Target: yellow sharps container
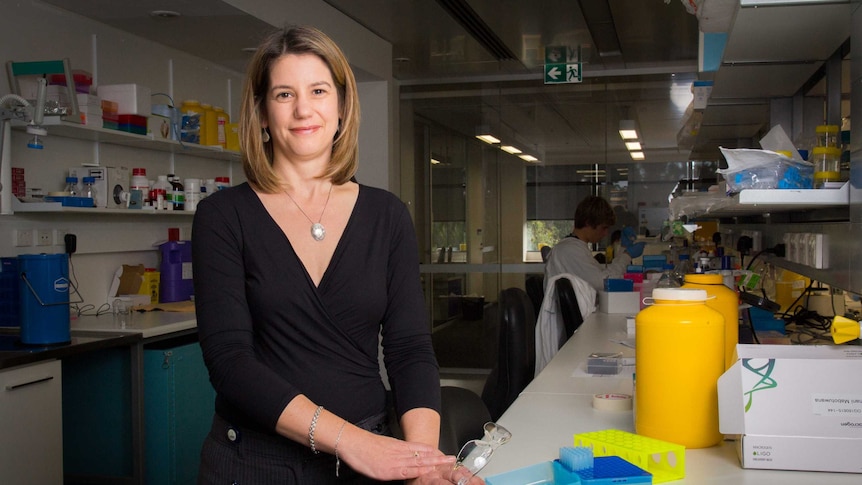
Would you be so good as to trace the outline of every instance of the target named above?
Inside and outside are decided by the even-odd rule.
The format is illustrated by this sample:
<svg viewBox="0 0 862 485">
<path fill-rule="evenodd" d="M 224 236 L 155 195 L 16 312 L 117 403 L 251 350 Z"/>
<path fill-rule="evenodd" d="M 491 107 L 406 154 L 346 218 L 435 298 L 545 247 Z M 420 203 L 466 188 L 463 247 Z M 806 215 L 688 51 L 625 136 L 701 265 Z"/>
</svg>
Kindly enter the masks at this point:
<svg viewBox="0 0 862 485">
<path fill-rule="evenodd" d="M 635 427 L 637 434 L 678 444 L 690 448 L 702 448 L 712 446 L 720 442 L 723 434 L 719 433 L 717 380 L 724 371 L 724 318 L 720 313 L 706 305 L 707 295 L 706 290 L 690 288 L 657 288 L 653 290 L 654 303 L 636 315 L 635 400 Z"/>
<path fill-rule="evenodd" d="M 729 369 L 735 361 L 734 357 L 739 333 L 739 297 L 737 292 L 724 285 L 722 274 L 686 274 L 682 288 L 696 288 L 706 290 L 708 298 L 706 305 L 720 312 L 724 318 L 725 326 L 725 370 Z"/>
</svg>

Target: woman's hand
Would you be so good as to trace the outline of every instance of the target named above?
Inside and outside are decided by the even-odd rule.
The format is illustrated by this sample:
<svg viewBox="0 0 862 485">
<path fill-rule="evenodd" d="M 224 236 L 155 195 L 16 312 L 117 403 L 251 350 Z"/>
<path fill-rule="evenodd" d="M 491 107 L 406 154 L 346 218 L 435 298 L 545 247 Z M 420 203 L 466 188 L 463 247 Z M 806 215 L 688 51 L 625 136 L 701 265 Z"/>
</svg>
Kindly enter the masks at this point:
<svg viewBox="0 0 862 485">
<path fill-rule="evenodd" d="M 382 481 L 407 480 L 426 476 L 439 478 L 443 481 L 421 481 L 415 483 L 430 484 L 436 483 L 451 484 L 447 477 L 454 467 L 455 457 L 445 455 L 437 449 L 427 444 L 404 441 L 389 437 L 377 435 L 354 427 L 345 430 L 338 446 L 338 456 L 354 470 L 366 476 Z M 445 470 L 447 475 L 441 475 Z"/>
</svg>

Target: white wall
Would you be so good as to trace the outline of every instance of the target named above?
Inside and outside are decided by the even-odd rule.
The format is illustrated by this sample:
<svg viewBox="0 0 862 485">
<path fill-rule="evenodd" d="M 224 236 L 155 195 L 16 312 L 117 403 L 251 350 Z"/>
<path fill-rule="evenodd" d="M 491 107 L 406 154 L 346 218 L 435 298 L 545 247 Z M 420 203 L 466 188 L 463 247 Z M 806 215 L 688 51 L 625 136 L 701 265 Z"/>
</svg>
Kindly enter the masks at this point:
<svg viewBox="0 0 862 485">
<path fill-rule="evenodd" d="M 0 34 L 0 61 L 27 61 L 69 58 L 73 69 L 82 69 L 94 73 L 94 84 L 136 83 L 149 87 L 153 93 L 162 92 L 172 95 L 176 104 L 189 97 L 225 107 L 236 120 L 243 73 L 233 72 L 178 51 L 36 1 L 0 0 L 4 21 Z M 107 291 L 115 271 L 121 264 L 141 264 L 156 268 L 160 260 L 155 245 L 167 239 L 167 228 L 179 227 L 184 240 L 190 237 L 192 214 L 154 215 L 35 213 L 0 214 L 0 256 L 62 251 L 62 233 L 75 233 L 78 239 L 77 252 L 72 259 L 74 272 L 87 304 L 97 307 L 107 300 Z M 211 178 L 228 175 L 234 184 L 245 181 L 239 163 L 62 137 L 51 133 L 50 127 L 42 150 L 26 149 L 27 134 L 14 129 L 11 142 L 12 166 L 25 168 L 27 187 L 40 187 L 45 193 L 63 189 L 67 168 L 85 163 L 97 163 L 103 166 L 146 167 L 149 179 L 155 179 L 158 174 L 175 173 L 182 178 Z M 388 189 L 389 129 L 387 77 L 383 81 L 364 83 L 360 86 L 363 120 L 360 136 L 362 181 Z M 50 246 L 15 247 L 12 234 L 19 229 L 48 230 L 53 236 Z M 386 66 L 391 65 L 390 48 L 378 52 L 376 63 L 369 61 L 375 57 L 366 49 L 354 54 L 364 62 L 363 71 L 389 76 Z M 10 92 L 7 76 L 0 77 L 0 97 Z M 154 98 L 153 103 L 165 103 L 165 98 Z M 301 2 L 310 5 L 324 2 Z"/>
</svg>

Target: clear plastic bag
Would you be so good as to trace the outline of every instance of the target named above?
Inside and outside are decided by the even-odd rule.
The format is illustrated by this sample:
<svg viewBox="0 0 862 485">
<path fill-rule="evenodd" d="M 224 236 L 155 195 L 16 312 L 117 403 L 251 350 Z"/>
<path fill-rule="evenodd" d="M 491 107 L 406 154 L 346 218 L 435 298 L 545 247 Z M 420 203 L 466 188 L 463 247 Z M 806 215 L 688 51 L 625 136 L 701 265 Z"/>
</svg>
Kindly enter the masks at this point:
<svg viewBox="0 0 862 485">
<path fill-rule="evenodd" d="M 745 189 L 808 189 L 813 188 L 813 165 L 807 162 L 790 158 L 782 154 L 768 150 L 748 149 L 728 149 L 719 147 L 728 164 L 728 169 L 717 169 L 718 173 L 724 176 L 727 183 L 727 194 L 733 194 Z"/>
</svg>

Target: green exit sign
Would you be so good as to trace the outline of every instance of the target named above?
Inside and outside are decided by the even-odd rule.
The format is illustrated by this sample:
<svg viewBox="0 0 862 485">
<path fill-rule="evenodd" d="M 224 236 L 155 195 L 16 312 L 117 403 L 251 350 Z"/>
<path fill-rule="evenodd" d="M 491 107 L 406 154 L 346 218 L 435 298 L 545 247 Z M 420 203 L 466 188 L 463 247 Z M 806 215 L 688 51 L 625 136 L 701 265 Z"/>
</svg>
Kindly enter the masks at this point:
<svg viewBox="0 0 862 485">
<path fill-rule="evenodd" d="M 578 83 L 582 82 L 581 63 L 566 63 L 544 64 L 544 84 L 570 83 Z"/>
<path fill-rule="evenodd" d="M 582 82 L 582 65 L 580 61 L 580 45 L 576 48 L 572 48 L 568 46 L 556 45 L 558 46 L 545 46 L 544 84 L 570 83 L 578 83 Z"/>
</svg>

